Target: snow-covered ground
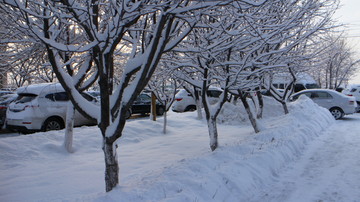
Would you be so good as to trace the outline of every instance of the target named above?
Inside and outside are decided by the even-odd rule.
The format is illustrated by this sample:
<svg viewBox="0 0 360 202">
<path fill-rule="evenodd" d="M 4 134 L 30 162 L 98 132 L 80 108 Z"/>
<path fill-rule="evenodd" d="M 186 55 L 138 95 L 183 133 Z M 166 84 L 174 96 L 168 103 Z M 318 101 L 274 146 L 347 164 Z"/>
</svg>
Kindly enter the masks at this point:
<svg viewBox="0 0 360 202">
<path fill-rule="evenodd" d="M 128 120 L 123 136 L 118 142 L 118 156 L 120 167 L 120 185 L 109 193 L 105 193 L 103 154 L 101 148 L 101 136 L 97 127 L 83 127 L 74 129 L 74 153 L 68 154 L 62 146 L 64 131 L 54 131 L 28 135 L 0 134 L 0 201 L 176 201 L 356 201 L 360 199 L 360 138 L 358 134 L 360 130 L 360 114 L 349 115 L 342 120 L 334 121 L 327 109 L 319 107 L 310 100 L 305 97 L 290 105 L 290 114 L 283 115 L 281 106 L 270 99 L 266 99 L 264 117 L 261 121 L 262 132 L 255 134 L 250 126 L 241 107 L 235 107 L 229 104 L 225 106 L 219 119 L 219 148 L 213 152 L 210 151 L 208 134 L 205 121 L 196 119 L 196 112 L 188 113 L 169 113 L 167 134 L 162 134 L 162 117 L 156 122 L 144 118 Z"/>
</svg>

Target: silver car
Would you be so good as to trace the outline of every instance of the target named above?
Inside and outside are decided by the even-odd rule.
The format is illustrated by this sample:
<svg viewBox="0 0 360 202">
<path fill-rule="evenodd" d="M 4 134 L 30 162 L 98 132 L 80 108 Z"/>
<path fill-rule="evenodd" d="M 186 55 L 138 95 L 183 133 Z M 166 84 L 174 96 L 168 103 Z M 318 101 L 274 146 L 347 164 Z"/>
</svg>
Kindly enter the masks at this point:
<svg viewBox="0 0 360 202">
<path fill-rule="evenodd" d="M 311 99 L 320 106 L 321 106 L 328 109 L 334 117 L 335 119 L 339 119 L 348 114 L 352 114 L 356 112 L 357 105 L 356 101 L 354 97 L 347 96 L 334 90 L 326 89 L 312 89 L 310 90 L 304 90 L 294 94 L 290 97 L 290 101 L 294 101 L 295 100 L 302 95 L 305 95 Z"/>
</svg>

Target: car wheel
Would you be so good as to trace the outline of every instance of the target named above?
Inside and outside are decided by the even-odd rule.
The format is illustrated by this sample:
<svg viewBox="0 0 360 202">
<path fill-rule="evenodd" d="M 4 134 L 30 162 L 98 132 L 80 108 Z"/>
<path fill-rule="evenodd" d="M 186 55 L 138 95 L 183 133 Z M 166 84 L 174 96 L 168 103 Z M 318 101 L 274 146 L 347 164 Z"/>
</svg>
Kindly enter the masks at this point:
<svg viewBox="0 0 360 202">
<path fill-rule="evenodd" d="M 190 105 L 186 107 L 184 111 L 186 112 L 187 111 L 195 111 L 196 110 L 196 106 L 194 105 Z"/>
<path fill-rule="evenodd" d="M 161 115 L 160 116 L 164 114 L 165 110 L 163 107 L 158 107 L 157 110 L 157 115 Z"/>
<path fill-rule="evenodd" d="M 336 120 L 342 118 L 344 115 L 343 111 L 339 108 L 331 108 L 330 111 L 333 116 Z"/>
<path fill-rule="evenodd" d="M 125 115 L 125 118 L 128 119 L 131 117 L 131 113 L 132 114 L 130 109 L 128 110 L 127 111 Z"/>
<path fill-rule="evenodd" d="M 62 120 L 59 118 L 51 117 L 53 118 L 48 118 L 44 123 L 43 127 L 43 131 L 58 130 L 60 130 L 64 128 L 64 124 Z"/>
</svg>

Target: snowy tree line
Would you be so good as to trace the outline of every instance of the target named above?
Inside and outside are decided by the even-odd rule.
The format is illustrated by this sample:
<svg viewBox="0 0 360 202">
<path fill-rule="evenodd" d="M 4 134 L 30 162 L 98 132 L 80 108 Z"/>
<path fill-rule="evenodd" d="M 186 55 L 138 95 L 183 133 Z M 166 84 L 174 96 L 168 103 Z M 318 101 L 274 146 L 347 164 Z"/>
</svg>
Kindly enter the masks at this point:
<svg viewBox="0 0 360 202">
<path fill-rule="evenodd" d="M 286 100 L 292 90 L 291 84 L 284 93 L 279 93 L 271 84 L 272 76 L 279 72 L 288 72 L 292 75 L 305 71 L 313 71 L 319 74 L 319 79 L 326 75 L 327 87 L 334 88 L 351 75 L 357 64 L 344 44 L 333 48 L 329 46 L 335 44 L 329 38 L 329 45 L 322 42 L 325 34 L 330 32 L 333 26 L 331 18 L 338 5 L 338 1 L 314 0 L 226 0 L 221 1 L 179 0 L 124 0 L 118 1 L 96 0 L 61 0 L 57 1 L 41 0 L 1 0 L 2 26 L 6 28 L 1 32 L 2 68 L 8 68 L 18 86 L 35 81 L 49 81 L 58 80 L 69 95 L 74 108 L 89 118 L 97 120 L 103 139 L 106 191 L 111 191 L 119 182 L 119 168 L 116 152 L 116 142 L 122 135 L 126 120 L 126 113 L 140 92 L 146 87 L 151 88 L 169 109 L 173 100 L 176 88 L 166 91 L 165 86 L 170 82 L 172 86 L 185 88 L 193 94 L 198 104 L 199 118 L 203 107 L 209 130 L 210 144 L 211 151 L 218 147 L 217 139 L 218 135 L 216 119 L 225 101 L 240 99 L 246 108 L 255 132 L 260 132 L 257 121 L 261 116 L 262 104 L 261 91 L 266 90 L 284 106 L 284 112 L 287 113 Z M 100 106 L 94 105 L 81 96 L 81 92 L 95 85 L 99 87 L 101 95 Z M 210 103 L 206 91 L 213 86 L 223 89 L 218 103 Z M 248 100 L 249 96 L 256 104 L 258 113 L 254 116 L 250 111 Z M 71 126 L 71 118 L 67 121 Z M 74 113 L 68 109 L 68 114 Z M 294 75 L 293 82 L 297 81 Z"/>
</svg>

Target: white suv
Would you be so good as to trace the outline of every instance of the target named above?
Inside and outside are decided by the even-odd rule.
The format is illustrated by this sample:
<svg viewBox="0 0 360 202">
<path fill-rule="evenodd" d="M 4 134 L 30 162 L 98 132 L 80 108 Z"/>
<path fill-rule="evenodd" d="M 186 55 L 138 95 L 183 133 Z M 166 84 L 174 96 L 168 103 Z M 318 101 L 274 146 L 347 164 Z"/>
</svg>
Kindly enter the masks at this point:
<svg viewBox="0 0 360 202">
<path fill-rule="evenodd" d="M 175 100 L 172 106 L 172 110 L 175 112 L 181 112 L 192 111 L 196 110 L 196 104 L 194 99 L 191 94 L 184 89 L 181 89 L 175 96 Z M 217 88 L 210 88 L 207 92 L 207 94 L 209 98 L 210 103 L 212 104 L 216 103 L 219 97 L 223 91 L 221 89 Z"/>
<path fill-rule="evenodd" d="M 6 117 L 6 128 L 8 129 L 26 133 L 36 131 L 58 130 L 64 128 L 65 126 L 67 104 L 69 101 L 69 97 L 65 91 L 59 83 L 37 84 L 21 87 L 17 90 L 18 98 L 8 106 Z M 74 120 L 74 126 L 87 125 L 93 125 L 97 123 L 86 118 L 77 111 L 75 111 Z M 87 99 L 96 102 L 96 98 L 84 93 L 83 96 Z"/>
</svg>

